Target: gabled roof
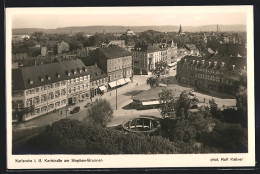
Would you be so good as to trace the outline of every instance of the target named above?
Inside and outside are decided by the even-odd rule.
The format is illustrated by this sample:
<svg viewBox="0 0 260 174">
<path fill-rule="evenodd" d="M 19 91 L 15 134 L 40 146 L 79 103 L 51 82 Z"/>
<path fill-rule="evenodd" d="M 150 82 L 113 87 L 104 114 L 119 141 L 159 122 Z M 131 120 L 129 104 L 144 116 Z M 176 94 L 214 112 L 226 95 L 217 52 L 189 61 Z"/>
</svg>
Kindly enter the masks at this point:
<svg viewBox="0 0 260 174">
<path fill-rule="evenodd" d="M 67 61 L 49 64 L 47 64 L 31 67 L 21 68 L 16 70 L 12 70 L 13 91 L 14 90 L 21 90 L 28 89 L 48 84 L 53 83 L 64 80 L 75 78 L 81 76 L 91 74 L 87 71 L 83 71 L 86 67 L 85 66 L 81 60 L 70 60 L 72 61 Z M 68 73 L 70 73 L 70 76 L 68 76 Z M 76 74 L 73 73 L 75 70 Z M 43 81 L 40 80 L 43 79 Z M 32 81 L 32 83 L 29 82 Z M 80 72 L 81 69 L 81 74 Z"/>
</svg>

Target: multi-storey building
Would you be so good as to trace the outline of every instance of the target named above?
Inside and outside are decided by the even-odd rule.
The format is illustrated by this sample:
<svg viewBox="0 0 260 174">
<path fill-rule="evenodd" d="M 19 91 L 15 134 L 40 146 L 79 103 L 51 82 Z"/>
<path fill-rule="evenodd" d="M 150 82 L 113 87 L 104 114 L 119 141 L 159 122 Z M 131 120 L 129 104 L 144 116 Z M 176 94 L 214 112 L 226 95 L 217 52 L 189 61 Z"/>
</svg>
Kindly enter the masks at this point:
<svg viewBox="0 0 260 174">
<path fill-rule="evenodd" d="M 176 77 L 178 82 L 195 86 L 199 89 L 207 91 L 209 90 L 213 90 L 226 93 L 233 94 L 234 90 L 234 84 L 240 81 L 241 74 L 246 72 L 246 58 L 242 57 L 231 57 L 226 55 L 210 54 L 203 57 L 193 56 L 186 56 L 179 61 L 177 65 L 177 72 Z"/>
<path fill-rule="evenodd" d="M 155 67 L 155 63 L 161 61 L 168 62 L 166 63 L 171 64 L 171 60 L 174 55 L 176 52 L 174 51 L 176 47 L 172 45 L 170 46 L 169 46 L 165 44 L 152 44 L 154 45 L 146 44 L 136 44 L 133 50 L 132 51 L 133 57 L 133 61 L 134 73 L 137 74 L 141 74 L 146 75 L 152 71 Z"/>
<path fill-rule="evenodd" d="M 29 120 L 33 118 L 50 112 L 57 109 L 64 107 L 68 104 L 72 104 L 85 99 L 89 96 L 90 79 L 90 75 L 85 66 L 81 60 L 74 60 L 62 62 L 31 67 L 21 68 L 12 70 L 12 98 L 13 120 L 20 121 L 24 121 Z M 30 107 L 34 105 L 34 112 L 27 114 L 21 115 L 18 119 L 16 110 L 17 111 Z"/>
<path fill-rule="evenodd" d="M 131 52 L 127 51 L 124 49 L 118 46 L 110 46 L 108 47 L 95 49 L 88 58 L 89 62 L 96 62 L 98 67 L 100 67 L 108 76 L 109 87 L 110 89 L 120 85 L 123 85 L 130 81 L 131 81 L 132 75 L 132 56 Z"/>
<path fill-rule="evenodd" d="M 108 80 L 108 77 L 106 73 L 98 67 L 96 66 L 98 65 L 94 65 L 92 66 L 88 66 L 87 68 L 90 74 L 90 97 L 92 98 L 99 94 L 105 94 L 103 93 L 107 91 Z"/>
</svg>

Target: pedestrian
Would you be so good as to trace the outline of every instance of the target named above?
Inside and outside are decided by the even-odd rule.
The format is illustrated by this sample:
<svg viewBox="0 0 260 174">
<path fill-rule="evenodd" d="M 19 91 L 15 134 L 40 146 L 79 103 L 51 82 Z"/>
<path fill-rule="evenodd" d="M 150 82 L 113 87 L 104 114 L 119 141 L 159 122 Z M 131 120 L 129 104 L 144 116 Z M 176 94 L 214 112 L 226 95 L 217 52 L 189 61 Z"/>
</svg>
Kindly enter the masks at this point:
<svg viewBox="0 0 260 174">
<path fill-rule="evenodd" d="M 111 97 L 111 93 L 110 91 L 110 95 Z"/>
<path fill-rule="evenodd" d="M 205 97 L 204 99 L 204 104 L 205 102 Z"/>
<path fill-rule="evenodd" d="M 62 109 L 60 113 L 62 116 Z"/>
</svg>

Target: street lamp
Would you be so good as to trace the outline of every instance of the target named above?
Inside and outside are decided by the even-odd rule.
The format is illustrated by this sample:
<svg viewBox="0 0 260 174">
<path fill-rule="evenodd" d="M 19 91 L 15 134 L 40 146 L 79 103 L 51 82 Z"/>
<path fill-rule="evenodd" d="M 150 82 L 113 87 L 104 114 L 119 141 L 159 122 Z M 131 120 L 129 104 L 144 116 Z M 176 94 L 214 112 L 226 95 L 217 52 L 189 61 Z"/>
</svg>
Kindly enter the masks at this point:
<svg viewBox="0 0 260 174">
<path fill-rule="evenodd" d="M 116 111 L 117 109 L 117 79 L 116 81 Z"/>
</svg>

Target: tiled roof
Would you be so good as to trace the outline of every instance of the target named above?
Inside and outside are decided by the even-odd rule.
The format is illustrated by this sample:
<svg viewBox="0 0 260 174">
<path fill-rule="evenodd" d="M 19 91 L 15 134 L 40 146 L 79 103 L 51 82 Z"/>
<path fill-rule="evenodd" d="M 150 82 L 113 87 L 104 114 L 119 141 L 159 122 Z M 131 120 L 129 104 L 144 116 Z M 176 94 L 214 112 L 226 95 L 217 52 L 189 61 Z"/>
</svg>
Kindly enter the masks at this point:
<svg viewBox="0 0 260 174">
<path fill-rule="evenodd" d="M 184 64 L 191 64 L 195 66 L 195 65 L 200 67 L 209 68 L 213 68 L 215 69 L 220 68 L 223 70 L 233 70 L 233 65 L 235 65 L 234 71 L 235 70 L 240 70 L 244 68 L 247 64 L 247 62 L 246 58 L 240 57 L 231 57 L 226 55 L 222 55 L 216 54 L 218 55 L 210 55 L 202 57 L 194 56 L 185 56 L 185 57 L 181 59 L 179 63 Z M 197 62 L 197 61 L 199 61 L 199 66 Z M 222 62 L 224 62 L 224 67 L 222 63 Z M 186 63 L 185 61 L 186 58 Z M 203 62 L 204 60 L 204 64 Z M 194 60 L 196 61 L 193 61 Z"/>
<path fill-rule="evenodd" d="M 13 90 L 22 90 L 31 88 L 48 84 L 57 82 L 63 80 L 65 80 L 78 77 L 84 75 L 86 75 L 91 74 L 87 71 L 83 71 L 86 67 L 85 66 L 81 60 L 70 60 L 72 61 L 67 61 L 49 64 L 46 64 L 38 66 L 22 68 L 15 70 L 12 71 Z M 72 73 L 76 71 L 76 74 Z M 70 73 L 70 76 L 68 76 L 68 73 Z M 32 83 L 29 82 L 32 81 Z M 81 69 L 81 74 L 80 72 Z"/>
<path fill-rule="evenodd" d="M 107 74 L 102 70 L 98 67 L 94 65 L 92 66 L 88 66 L 87 69 L 90 74 L 90 79 L 91 83 L 93 81 L 95 81 L 99 79 L 106 78 L 107 76 Z"/>
<path fill-rule="evenodd" d="M 99 48 L 95 50 L 92 52 L 92 56 L 99 57 L 103 57 L 107 59 L 120 58 L 120 57 L 131 56 L 132 54 L 131 52 L 127 51 L 124 49 L 118 46 L 108 46 L 110 47 Z"/>
</svg>

